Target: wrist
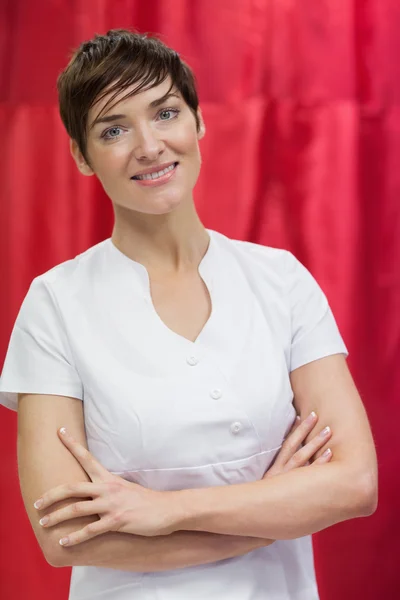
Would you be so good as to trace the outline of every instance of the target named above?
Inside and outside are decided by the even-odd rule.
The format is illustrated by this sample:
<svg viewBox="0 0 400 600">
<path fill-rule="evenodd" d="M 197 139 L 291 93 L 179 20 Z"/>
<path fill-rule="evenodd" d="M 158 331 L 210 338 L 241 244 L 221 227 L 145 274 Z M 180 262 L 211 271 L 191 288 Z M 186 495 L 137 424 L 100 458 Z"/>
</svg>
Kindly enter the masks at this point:
<svg viewBox="0 0 400 600">
<path fill-rule="evenodd" d="M 168 521 L 172 531 L 179 531 L 188 530 L 195 531 L 195 510 L 193 490 L 183 490 L 168 492 L 169 496 L 169 500 Z"/>
</svg>

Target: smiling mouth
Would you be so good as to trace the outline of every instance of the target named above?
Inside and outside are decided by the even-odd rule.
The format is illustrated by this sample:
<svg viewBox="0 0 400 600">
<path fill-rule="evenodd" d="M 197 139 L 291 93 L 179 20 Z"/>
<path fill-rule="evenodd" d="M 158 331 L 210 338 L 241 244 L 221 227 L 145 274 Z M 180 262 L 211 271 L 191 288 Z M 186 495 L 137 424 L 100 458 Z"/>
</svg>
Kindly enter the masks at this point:
<svg viewBox="0 0 400 600">
<path fill-rule="evenodd" d="M 168 173 L 174 170 L 178 164 L 178 162 L 174 162 L 173 164 L 168 167 L 164 169 L 150 174 L 140 175 L 133 176 L 131 179 L 134 180 L 142 181 L 149 180 L 155 180 L 159 179 Z"/>
</svg>

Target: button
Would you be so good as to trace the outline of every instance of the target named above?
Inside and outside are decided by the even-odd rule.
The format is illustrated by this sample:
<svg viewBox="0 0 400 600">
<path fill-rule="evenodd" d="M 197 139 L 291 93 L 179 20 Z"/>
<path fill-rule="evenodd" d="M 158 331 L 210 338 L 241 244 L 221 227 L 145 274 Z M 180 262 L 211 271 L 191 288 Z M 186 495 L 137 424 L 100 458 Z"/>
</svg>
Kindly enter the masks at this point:
<svg viewBox="0 0 400 600">
<path fill-rule="evenodd" d="M 194 366 L 198 364 L 199 360 L 194 356 L 190 356 L 185 360 L 187 360 L 187 364 L 191 365 L 189 366 Z"/>
<path fill-rule="evenodd" d="M 210 394 L 213 399 L 220 399 L 222 396 L 222 391 L 218 389 L 214 389 Z"/>
<path fill-rule="evenodd" d="M 233 422 L 230 428 L 232 433 L 236 434 L 240 432 L 242 428 L 242 424 L 239 422 L 235 422 L 234 424 Z"/>
</svg>

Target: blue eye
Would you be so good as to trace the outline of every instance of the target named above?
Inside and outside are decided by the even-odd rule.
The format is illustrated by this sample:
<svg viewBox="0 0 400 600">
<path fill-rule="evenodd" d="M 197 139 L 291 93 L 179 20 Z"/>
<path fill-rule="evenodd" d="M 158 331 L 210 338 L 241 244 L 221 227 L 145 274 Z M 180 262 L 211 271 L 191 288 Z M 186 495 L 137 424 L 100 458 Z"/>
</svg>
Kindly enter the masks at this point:
<svg viewBox="0 0 400 600">
<path fill-rule="evenodd" d="M 168 121 L 172 120 L 176 118 L 180 112 L 180 109 L 170 108 L 162 109 L 158 114 L 159 119 L 162 121 Z M 118 126 L 113 126 L 102 133 L 101 138 L 107 141 L 111 140 L 116 139 L 121 136 L 122 127 Z"/>
<path fill-rule="evenodd" d="M 178 109 L 174 109 L 170 108 L 172 109 L 164 109 L 159 113 L 160 119 L 160 120 L 165 121 L 172 120 L 172 119 L 177 117 L 180 111 Z M 168 115 L 174 114 L 172 113 L 175 113 L 173 117 L 169 117 Z M 167 115 L 167 117 L 166 118 L 162 118 L 162 115 Z"/>
<path fill-rule="evenodd" d="M 116 126 L 107 130 L 103 133 L 102 137 L 107 140 L 114 139 L 120 136 L 114 135 L 109 135 L 111 132 L 121 130 L 121 128 Z"/>
</svg>

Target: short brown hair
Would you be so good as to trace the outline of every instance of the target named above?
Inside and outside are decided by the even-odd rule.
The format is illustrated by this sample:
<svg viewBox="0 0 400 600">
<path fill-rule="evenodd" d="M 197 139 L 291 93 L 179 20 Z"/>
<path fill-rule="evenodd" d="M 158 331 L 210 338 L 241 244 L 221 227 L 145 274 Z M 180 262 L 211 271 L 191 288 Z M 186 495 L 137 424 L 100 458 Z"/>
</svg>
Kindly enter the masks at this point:
<svg viewBox="0 0 400 600">
<path fill-rule="evenodd" d="M 189 66 L 180 58 L 179 54 L 155 37 L 123 29 L 110 30 L 104 35 L 97 35 L 91 40 L 84 42 L 75 50 L 69 63 L 57 80 L 60 114 L 64 125 L 70 137 L 75 140 L 85 160 L 89 163 L 87 155 L 87 125 L 89 109 L 109 92 L 115 92 L 108 101 L 102 112 L 107 108 L 117 95 L 134 84 L 139 84 L 126 97 L 132 96 L 139 91 L 157 86 L 170 76 L 172 81 L 171 89 L 176 87 L 195 116 L 198 131 L 200 126 L 197 110 L 199 105 L 195 77 Z"/>
</svg>

